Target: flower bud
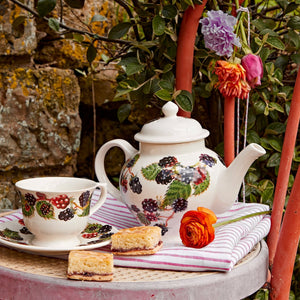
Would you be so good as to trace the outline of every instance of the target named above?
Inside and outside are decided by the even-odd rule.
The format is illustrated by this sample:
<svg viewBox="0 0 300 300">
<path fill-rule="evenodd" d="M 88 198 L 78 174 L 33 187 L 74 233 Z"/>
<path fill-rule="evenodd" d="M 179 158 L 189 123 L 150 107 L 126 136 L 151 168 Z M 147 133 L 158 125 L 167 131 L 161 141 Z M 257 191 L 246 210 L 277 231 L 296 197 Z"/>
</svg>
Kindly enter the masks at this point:
<svg viewBox="0 0 300 300">
<path fill-rule="evenodd" d="M 246 77 L 248 82 L 251 87 L 251 88 L 255 88 L 256 86 L 261 85 L 261 79 L 263 76 L 263 64 L 261 59 L 259 56 L 252 54 L 248 54 L 242 58 L 241 63 L 243 67 L 246 71 Z"/>
</svg>

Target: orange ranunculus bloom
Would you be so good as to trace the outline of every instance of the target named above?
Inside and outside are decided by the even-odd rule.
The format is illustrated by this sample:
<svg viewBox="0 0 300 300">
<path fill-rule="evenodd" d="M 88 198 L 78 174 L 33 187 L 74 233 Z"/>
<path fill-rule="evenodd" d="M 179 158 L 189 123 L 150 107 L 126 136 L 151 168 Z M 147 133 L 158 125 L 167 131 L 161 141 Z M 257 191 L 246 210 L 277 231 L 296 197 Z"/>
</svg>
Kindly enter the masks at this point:
<svg viewBox="0 0 300 300">
<path fill-rule="evenodd" d="M 182 242 L 185 246 L 195 248 L 201 248 L 207 245 L 213 241 L 215 236 L 215 232 L 214 229 L 213 224 L 216 223 L 217 219 L 216 215 L 210 210 L 206 208 L 202 207 L 198 207 L 196 211 L 189 211 L 184 214 L 181 221 L 181 225 L 179 231 Z"/>
<path fill-rule="evenodd" d="M 219 90 L 224 97 L 236 97 L 242 99 L 246 99 L 251 89 L 246 79 L 246 72 L 242 65 L 233 63 L 230 63 L 226 61 L 218 60 L 216 64 L 214 72 L 218 77 L 218 81 L 215 85 Z"/>
</svg>

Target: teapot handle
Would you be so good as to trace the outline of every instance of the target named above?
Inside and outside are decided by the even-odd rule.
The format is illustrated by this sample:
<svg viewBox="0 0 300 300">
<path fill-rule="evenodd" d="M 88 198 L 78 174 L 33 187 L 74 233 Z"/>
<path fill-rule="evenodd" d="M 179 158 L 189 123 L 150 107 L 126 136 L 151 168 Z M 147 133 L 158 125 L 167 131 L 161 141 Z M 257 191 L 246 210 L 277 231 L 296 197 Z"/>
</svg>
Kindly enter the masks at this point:
<svg viewBox="0 0 300 300">
<path fill-rule="evenodd" d="M 133 156 L 134 154 L 138 152 L 135 148 L 131 146 L 128 142 L 122 139 L 115 139 L 104 144 L 98 151 L 95 160 L 95 172 L 99 182 L 106 182 L 107 184 L 107 191 L 114 197 L 122 201 L 121 194 L 119 190 L 111 183 L 107 176 L 105 169 L 104 161 L 106 153 L 113 147 L 118 147 L 122 149 L 125 155 L 125 160 L 127 160 Z"/>
</svg>

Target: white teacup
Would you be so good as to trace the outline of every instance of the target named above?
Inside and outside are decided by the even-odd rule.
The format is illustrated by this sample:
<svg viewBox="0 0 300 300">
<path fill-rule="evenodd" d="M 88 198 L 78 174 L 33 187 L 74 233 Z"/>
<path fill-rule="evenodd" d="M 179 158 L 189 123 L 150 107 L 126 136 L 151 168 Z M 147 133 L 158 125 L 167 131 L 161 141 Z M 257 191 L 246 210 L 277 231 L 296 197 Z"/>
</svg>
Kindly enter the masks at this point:
<svg viewBox="0 0 300 300">
<path fill-rule="evenodd" d="M 23 217 L 25 225 L 34 236 L 32 242 L 34 246 L 48 247 L 60 249 L 73 247 L 80 244 L 79 235 L 84 230 L 88 223 L 89 216 L 96 212 L 105 201 L 107 193 L 106 183 L 98 183 L 88 179 L 69 177 L 40 177 L 21 180 L 15 184 L 21 195 Z M 92 208 L 90 205 L 93 192 L 97 187 L 101 188 L 101 195 L 96 203 Z"/>
</svg>

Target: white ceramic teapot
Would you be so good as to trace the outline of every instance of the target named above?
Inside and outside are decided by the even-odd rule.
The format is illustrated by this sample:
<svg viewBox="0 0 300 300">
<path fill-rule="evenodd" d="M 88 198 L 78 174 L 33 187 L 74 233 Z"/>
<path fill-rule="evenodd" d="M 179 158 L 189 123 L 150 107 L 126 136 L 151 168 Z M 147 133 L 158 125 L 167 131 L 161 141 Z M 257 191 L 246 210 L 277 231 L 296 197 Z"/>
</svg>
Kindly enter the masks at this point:
<svg viewBox="0 0 300 300">
<path fill-rule="evenodd" d="M 106 143 L 101 147 L 96 156 L 95 165 L 96 174 L 100 182 L 108 182 L 108 192 L 118 199 L 122 200 L 142 225 L 153 225 L 161 227 L 165 239 L 178 239 L 179 235 L 180 220 L 185 212 L 189 210 L 196 210 L 198 206 L 206 207 L 217 213 L 224 213 L 233 205 L 237 197 L 243 178 L 253 161 L 264 154 L 265 150 L 257 144 L 250 144 L 239 154 L 228 168 L 220 161 L 217 154 L 205 147 L 205 139 L 209 134 L 196 120 L 177 116 L 178 108 L 174 102 L 167 102 L 162 109 L 164 117 L 144 125 L 141 131 L 135 135 L 135 140 L 139 141 L 139 151 L 132 147 L 127 141 L 120 139 L 113 140 Z M 119 147 L 124 151 L 126 160 L 121 172 L 119 182 L 120 190 L 114 187 L 105 174 L 104 159 L 108 150 L 115 146 Z"/>
</svg>

